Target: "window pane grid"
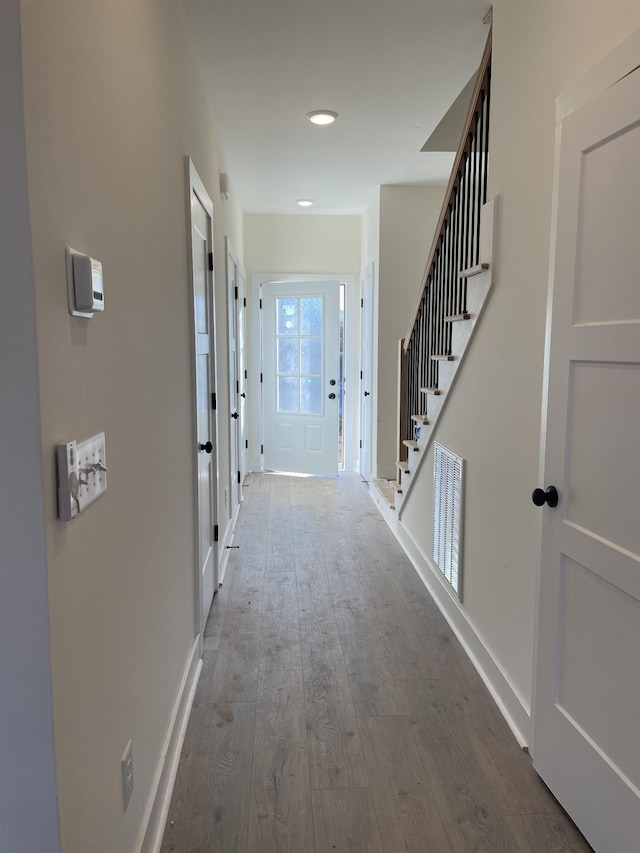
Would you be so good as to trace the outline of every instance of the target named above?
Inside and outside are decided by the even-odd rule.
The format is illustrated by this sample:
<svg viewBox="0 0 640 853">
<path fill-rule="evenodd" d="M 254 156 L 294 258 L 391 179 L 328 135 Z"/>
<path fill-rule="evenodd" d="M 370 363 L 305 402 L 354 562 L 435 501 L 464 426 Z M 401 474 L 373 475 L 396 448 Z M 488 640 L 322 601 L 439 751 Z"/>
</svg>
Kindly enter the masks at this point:
<svg viewBox="0 0 640 853">
<path fill-rule="evenodd" d="M 276 342 L 277 410 L 281 412 L 322 415 L 323 341 L 323 296 L 307 297 L 282 297 L 276 299 Z"/>
</svg>

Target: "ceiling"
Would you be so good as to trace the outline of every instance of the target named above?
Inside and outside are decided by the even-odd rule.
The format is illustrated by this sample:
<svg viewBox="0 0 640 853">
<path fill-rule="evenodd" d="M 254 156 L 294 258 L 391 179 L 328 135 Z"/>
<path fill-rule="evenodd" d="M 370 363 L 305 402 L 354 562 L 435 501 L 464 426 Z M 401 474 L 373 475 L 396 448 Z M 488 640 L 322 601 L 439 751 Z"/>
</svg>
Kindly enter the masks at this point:
<svg viewBox="0 0 640 853">
<path fill-rule="evenodd" d="M 307 212 L 326 214 L 361 214 L 380 184 L 446 184 L 453 157 L 450 152 L 420 150 L 478 67 L 488 32 L 482 20 L 489 7 L 487 0 L 184 0 L 188 22 L 214 111 L 216 126 L 230 178 L 230 192 L 237 193 L 245 213 L 301 213 L 295 200 L 310 197 L 315 203 Z M 335 125 L 314 127 L 305 117 L 309 111 L 324 108 L 340 113 Z"/>
</svg>

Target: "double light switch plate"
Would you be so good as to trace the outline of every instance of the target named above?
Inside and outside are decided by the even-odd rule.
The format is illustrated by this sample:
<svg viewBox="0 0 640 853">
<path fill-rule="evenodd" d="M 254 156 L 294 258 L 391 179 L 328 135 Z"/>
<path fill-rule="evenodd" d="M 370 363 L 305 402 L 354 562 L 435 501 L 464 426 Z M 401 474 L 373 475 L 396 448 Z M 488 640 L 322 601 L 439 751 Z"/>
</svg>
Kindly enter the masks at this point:
<svg viewBox="0 0 640 853">
<path fill-rule="evenodd" d="M 56 451 L 58 480 L 58 517 L 64 521 L 70 521 L 104 493 L 107 487 L 107 476 L 105 434 L 101 433 L 83 442 L 72 441 L 57 445 Z"/>
</svg>

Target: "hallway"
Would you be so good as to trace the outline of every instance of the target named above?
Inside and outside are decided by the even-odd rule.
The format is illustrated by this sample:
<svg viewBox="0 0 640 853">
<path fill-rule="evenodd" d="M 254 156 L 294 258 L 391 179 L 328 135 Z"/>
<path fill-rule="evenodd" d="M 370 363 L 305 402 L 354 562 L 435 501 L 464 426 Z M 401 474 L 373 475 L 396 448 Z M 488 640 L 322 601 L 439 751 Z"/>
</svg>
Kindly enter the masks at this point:
<svg viewBox="0 0 640 853">
<path fill-rule="evenodd" d="M 161 853 L 375 852 L 490 853 L 577 853 L 590 849 L 533 771 L 529 757 L 520 749 L 480 679 L 366 492 L 358 475 L 344 474 L 337 480 L 253 474 L 248 477 L 225 583 L 214 601 L 205 636 L 204 664 L 183 748 Z"/>
</svg>

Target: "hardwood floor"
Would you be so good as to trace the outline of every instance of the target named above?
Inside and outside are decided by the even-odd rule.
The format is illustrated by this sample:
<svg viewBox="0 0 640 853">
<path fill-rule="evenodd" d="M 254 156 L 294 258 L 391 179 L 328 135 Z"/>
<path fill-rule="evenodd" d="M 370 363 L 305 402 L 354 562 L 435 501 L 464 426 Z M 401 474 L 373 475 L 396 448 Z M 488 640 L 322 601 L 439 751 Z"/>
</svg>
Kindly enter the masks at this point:
<svg viewBox="0 0 640 853">
<path fill-rule="evenodd" d="M 590 849 L 533 770 L 529 758 L 518 746 L 485 687 L 368 496 L 358 476 L 346 474 L 336 480 L 265 475 L 249 476 L 227 577 L 213 605 L 206 629 L 204 664 L 182 752 L 161 853 L 421 853 L 585 853 Z"/>
</svg>

